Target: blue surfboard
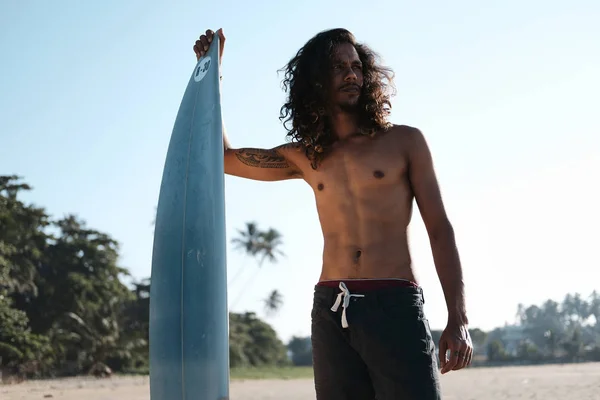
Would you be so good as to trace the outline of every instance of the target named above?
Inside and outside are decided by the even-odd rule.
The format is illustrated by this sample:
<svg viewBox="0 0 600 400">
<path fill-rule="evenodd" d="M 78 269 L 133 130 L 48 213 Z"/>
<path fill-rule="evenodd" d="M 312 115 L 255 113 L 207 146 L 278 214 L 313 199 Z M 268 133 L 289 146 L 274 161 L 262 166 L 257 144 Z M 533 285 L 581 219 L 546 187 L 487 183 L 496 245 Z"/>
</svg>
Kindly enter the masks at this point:
<svg viewBox="0 0 600 400">
<path fill-rule="evenodd" d="M 156 215 L 151 275 L 149 335 L 150 359 L 150 388 L 152 400 L 223 400 L 229 397 L 229 359 L 224 184 L 222 120 L 220 102 L 218 38 L 216 34 L 209 52 L 197 62 L 187 86 L 174 125 L 165 161 Z"/>
</svg>

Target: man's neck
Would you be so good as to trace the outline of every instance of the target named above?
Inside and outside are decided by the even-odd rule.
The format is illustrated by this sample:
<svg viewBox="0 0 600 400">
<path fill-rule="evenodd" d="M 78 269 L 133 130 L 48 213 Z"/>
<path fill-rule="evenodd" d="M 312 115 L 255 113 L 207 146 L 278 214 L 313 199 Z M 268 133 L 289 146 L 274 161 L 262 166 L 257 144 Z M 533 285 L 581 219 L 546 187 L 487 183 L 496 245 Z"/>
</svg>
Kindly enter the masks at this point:
<svg viewBox="0 0 600 400">
<path fill-rule="evenodd" d="M 333 133 L 338 140 L 344 140 L 356 135 L 359 131 L 356 115 L 351 114 L 344 112 L 339 111 L 331 114 L 331 126 Z"/>
</svg>

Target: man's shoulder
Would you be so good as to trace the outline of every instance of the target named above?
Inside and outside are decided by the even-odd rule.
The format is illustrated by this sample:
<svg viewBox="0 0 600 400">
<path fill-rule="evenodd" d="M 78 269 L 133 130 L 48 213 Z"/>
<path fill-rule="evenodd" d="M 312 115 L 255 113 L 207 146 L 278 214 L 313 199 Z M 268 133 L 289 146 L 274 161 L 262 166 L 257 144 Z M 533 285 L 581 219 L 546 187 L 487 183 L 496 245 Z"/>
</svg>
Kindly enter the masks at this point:
<svg viewBox="0 0 600 400">
<path fill-rule="evenodd" d="M 403 124 L 391 124 L 388 130 L 392 133 L 406 137 L 422 136 L 422 133 L 420 129 L 414 126 L 407 125 Z"/>
<path fill-rule="evenodd" d="M 413 126 L 407 125 L 392 124 L 388 129 L 387 127 L 387 132 L 389 135 L 390 139 L 402 145 L 403 148 L 409 148 L 418 147 L 422 146 L 425 141 L 424 135 L 419 128 Z"/>
<path fill-rule="evenodd" d="M 274 148 L 279 152 L 286 153 L 291 153 L 300 152 L 304 151 L 304 147 L 301 143 L 295 142 L 289 142 L 280 145 Z"/>
<path fill-rule="evenodd" d="M 274 148 L 276 152 L 287 160 L 301 170 L 306 170 L 305 165 L 307 160 L 305 155 L 306 155 L 305 147 L 301 143 L 295 142 L 289 142 L 280 145 Z"/>
</svg>

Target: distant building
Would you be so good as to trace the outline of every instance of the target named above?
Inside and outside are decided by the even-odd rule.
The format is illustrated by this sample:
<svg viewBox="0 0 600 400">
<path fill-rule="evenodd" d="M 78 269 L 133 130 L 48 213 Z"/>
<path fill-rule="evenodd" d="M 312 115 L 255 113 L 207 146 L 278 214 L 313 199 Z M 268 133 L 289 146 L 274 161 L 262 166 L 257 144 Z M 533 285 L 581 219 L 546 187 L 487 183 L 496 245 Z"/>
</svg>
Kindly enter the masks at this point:
<svg viewBox="0 0 600 400">
<path fill-rule="evenodd" d="M 518 354 L 519 346 L 526 337 L 523 326 L 514 324 L 505 324 L 505 326 L 495 329 L 487 334 L 486 340 L 480 351 L 484 354 L 487 354 L 489 344 L 495 341 L 501 342 L 506 355 L 515 356 Z"/>
<path fill-rule="evenodd" d="M 522 342 L 526 337 L 524 331 L 524 327 L 520 325 L 505 325 L 502 330 L 502 335 L 500 339 L 504 345 L 504 349 L 507 354 L 513 356 L 517 356 L 519 347 Z"/>
</svg>

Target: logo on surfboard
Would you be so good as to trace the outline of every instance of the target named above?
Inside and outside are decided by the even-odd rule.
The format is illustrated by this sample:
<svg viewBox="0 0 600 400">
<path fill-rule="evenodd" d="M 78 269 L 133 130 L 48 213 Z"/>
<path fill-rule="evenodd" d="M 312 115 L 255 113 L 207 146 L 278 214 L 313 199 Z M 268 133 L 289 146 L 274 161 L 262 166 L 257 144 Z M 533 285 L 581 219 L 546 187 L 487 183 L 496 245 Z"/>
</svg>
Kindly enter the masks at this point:
<svg viewBox="0 0 600 400">
<path fill-rule="evenodd" d="M 195 70 L 194 75 L 194 81 L 199 82 L 204 78 L 208 71 L 210 67 L 211 63 L 211 56 L 207 56 L 201 60 L 200 61 Z"/>
</svg>

